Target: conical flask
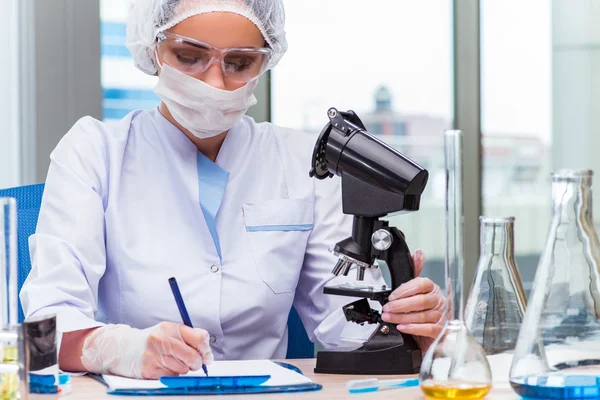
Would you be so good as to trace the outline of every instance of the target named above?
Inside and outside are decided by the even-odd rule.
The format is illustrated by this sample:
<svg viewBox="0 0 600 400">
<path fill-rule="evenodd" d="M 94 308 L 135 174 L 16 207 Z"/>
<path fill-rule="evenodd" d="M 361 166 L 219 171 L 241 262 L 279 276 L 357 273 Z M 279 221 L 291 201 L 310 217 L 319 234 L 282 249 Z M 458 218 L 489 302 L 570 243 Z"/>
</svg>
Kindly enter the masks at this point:
<svg viewBox="0 0 600 400">
<path fill-rule="evenodd" d="M 469 332 L 463 321 L 463 274 L 464 262 L 463 239 L 462 165 L 462 135 L 460 131 L 446 131 L 445 136 L 446 196 L 446 287 L 448 294 L 448 320 L 441 333 L 428 350 L 423 358 L 420 373 L 420 385 L 423 392 L 430 399 L 445 399 L 450 398 L 468 400 L 481 399 L 489 393 L 492 383 L 490 367 L 482 347 Z"/>
<path fill-rule="evenodd" d="M 482 346 L 487 355 L 491 355 L 514 350 L 525 310 L 526 304 L 526 297 L 519 271 L 514 255 L 514 217 L 500 218 L 480 217 L 480 247 L 481 251 L 476 274 L 465 312 L 465 324 L 473 336 Z"/>
<path fill-rule="evenodd" d="M 546 243 L 537 269 L 533 288 L 519 335 L 510 373 L 511 384 L 514 390 L 523 397 L 550 398 L 600 398 L 600 247 L 592 216 L 592 171 L 563 170 L 554 173 L 552 178 L 553 216 Z"/>
</svg>

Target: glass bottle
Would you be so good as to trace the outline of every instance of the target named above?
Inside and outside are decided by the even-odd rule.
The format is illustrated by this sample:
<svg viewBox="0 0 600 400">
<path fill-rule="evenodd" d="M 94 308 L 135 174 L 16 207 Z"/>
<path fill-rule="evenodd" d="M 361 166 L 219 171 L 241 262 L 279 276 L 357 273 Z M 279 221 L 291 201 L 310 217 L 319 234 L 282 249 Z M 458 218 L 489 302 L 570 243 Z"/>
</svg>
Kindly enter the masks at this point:
<svg viewBox="0 0 600 400">
<path fill-rule="evenodd" d="M 469 400 L 483 398 L 490 392 L 492 383 L 490 367 L 482 347 L 469 332 L 463 321 L 463 300 L 462 296 L 464 259 L 463 240 L 462 163 L 462 133 L 458 131 L 446 131 L 445 136 L 446 193 L 446 288 L 448 296 L 447 308 L 448 319 L 441 333 L 428 350 L 423 358 L 420 374 L 420 383 L 422 391 L 430 399 L 444 399 L 451 398 Z"/>
<path fill-rule="evenodd" d="M 510 373 L 511 386 L 519 395 L 526 397 L 551 398 L 600 398 L 600 247 L 592 216 L 592 172 L 584 170 L 563 170 L 553 173 L 552 180 L 553 215 L 545 246 L 536 273 L 532 291 L 519 335 Z"/>
<path fill-rule="evenodd" d="M 487 355 L 491 355 L 514 350 L 525 310 L 526 304 L 526 297 L 519 271 L 514 255 L 514 217 L 500 218 L 480 217 L 480 256 L 474 281 L 465 312 L 465 324 L 473 336 L 482 346 Z"/>
</svg>

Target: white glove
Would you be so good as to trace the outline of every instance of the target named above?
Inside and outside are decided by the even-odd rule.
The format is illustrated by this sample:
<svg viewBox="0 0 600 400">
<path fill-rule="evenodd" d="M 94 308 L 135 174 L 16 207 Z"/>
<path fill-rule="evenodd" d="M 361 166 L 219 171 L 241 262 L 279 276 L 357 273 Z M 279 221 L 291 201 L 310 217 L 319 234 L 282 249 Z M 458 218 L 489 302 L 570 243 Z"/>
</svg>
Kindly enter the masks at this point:
<svg viewBox="0 0 600 400">
<path fill-rule="evenodd" d="M 85 340 L 82 352 L 81 362 L 87 371 L 100 374 L 104 373 L 139 379 L 157 379 L 163 376 L 173 376 L 199 370 L 203 364 L 210 364 L 214 359 L 209 343 L 209 335 L 207 331 L 169 322 L 164 322 L 144 330 L 135 329 L 125 325 L 108 325 L 97 329 Z"/>
</svg>

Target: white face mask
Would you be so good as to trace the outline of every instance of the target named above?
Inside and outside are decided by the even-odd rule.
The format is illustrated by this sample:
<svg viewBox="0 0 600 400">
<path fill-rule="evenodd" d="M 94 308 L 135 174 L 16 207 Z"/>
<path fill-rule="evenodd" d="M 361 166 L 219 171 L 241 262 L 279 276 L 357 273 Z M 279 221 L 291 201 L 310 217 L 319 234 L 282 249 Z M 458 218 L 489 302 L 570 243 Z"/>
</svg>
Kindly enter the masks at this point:
<svg viewBox="0 0 600 400">
<path fill-rule="evenodd" d="M 200 80 L 187 75 L 163 63 L 155 92 L 166 105 L 174 119 L 183 127 L 197 137 L 202 139 L 216 136 L 231 129 L 246 113 L 249 108 L 257 103 L 254 91 L 258 83 L 257 79 L 247 83 L 245 86 L 234 91 L 227 91 L 213 87 Z"/>
</svg>

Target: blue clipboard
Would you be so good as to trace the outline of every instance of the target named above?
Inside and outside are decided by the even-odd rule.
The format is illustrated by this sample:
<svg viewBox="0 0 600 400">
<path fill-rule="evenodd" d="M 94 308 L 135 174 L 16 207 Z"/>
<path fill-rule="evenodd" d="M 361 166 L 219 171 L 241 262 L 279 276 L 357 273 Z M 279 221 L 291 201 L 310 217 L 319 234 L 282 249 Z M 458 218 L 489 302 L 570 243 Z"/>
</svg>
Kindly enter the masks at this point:
<svg viewBox="0 0 600 400">
<path fill-rule="evenodd" d="M 314 383 L 294 385 L 278 386 L 260 386 L 270 378 L 267 376 L 257 376 L 255 377 L 237 377 L 245 379 L 234 382 L 236 377 L 214 377 L 217 379 L 223 379 L 223 385 L 217 386 L 202 386 L 207 382 L 206 378 L 185 377 L 181 377 L 173 379 L 167 377 L 161 378 L 161 382 L 169 387 L 158 389 L 125 389 L 109 390 L 107 394 L 117 396 L 156 396 L 193 395 L 197 396 L 206 395 L 222 395 L 270 393 L 292 393 L 314 391 L 322 390 L 322 385 Z M 302 374 L 302 371 L 295 366 L 285 363 L 276 362 L 278 365 L 296 372 Z M 102 377 L 99 375 L 91 374 L 92 378 L 106 385 Z"/>
<path fill-rule="evenodd" d="M 183 389 L 188 390 L 192 388 L 195 390 L 201 388 L 213 389 L 216 388 L 247 388 L 259 386 L 268 381 L 272 377 L 269 375 L 262 375 L 258 376 L 212 376 L 208 377 L 200 376 L 168 376 L 160 378 L 160 382 L 171 389 Z"/>
</svg>

